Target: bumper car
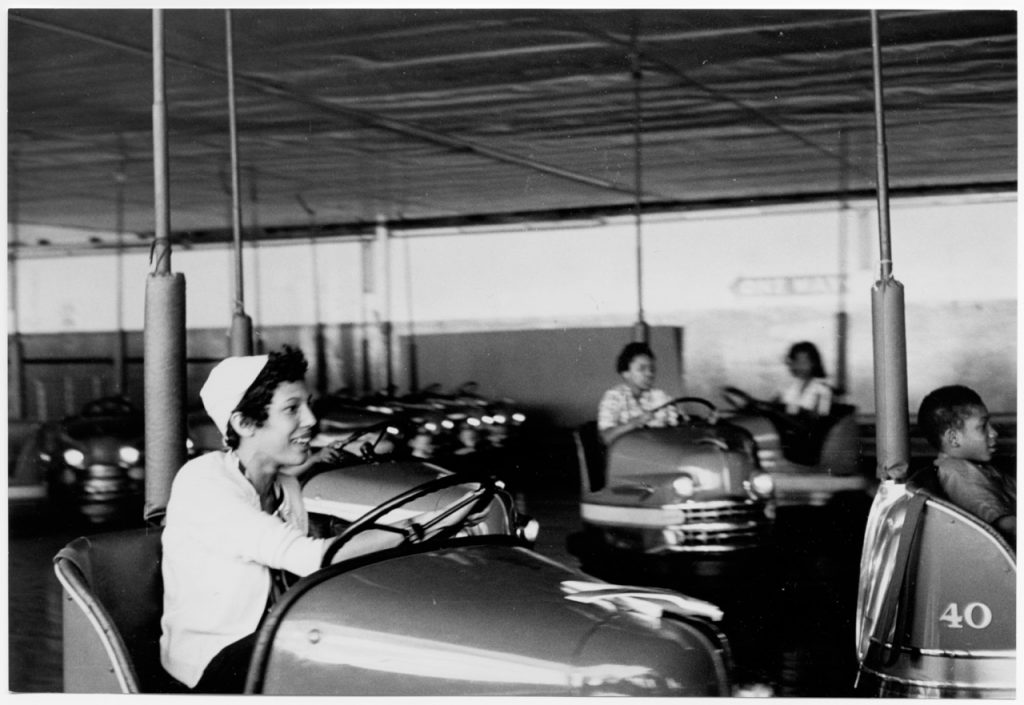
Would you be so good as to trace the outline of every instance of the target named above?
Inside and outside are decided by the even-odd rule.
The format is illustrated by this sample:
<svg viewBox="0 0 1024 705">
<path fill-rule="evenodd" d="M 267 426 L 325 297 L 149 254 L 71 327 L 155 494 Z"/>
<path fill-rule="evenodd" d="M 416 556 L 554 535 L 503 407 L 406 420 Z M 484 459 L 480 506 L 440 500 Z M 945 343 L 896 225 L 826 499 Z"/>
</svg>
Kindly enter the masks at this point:
<svg viewBox="0 0 1024 705">
<path fill-rule="evenodd" d="M 986 523 L 951 503 L 942 490 L 933 467 L 926 466 L 911 475 L 905 484 L 887 480 L 880 485 L 869 515 L 862 552 L 856 616 L 856 646 L 859 666 L 856 687 L 858 695 L 869 697 L 985 698 L 1016 699 L 1016 548 Z"/>
<path fill-rule="evenodd" d="M 716 605 L 671 591 L 605 583 L 534 552 L 498 482 L 486 476 L 450 473 L 426 463 L 405 464 L 382 461 L 379 467 L 348 458 L 354 464 L 316 473 L 306 481 L 303 493 L 317 529 L 333 539 L 321 569 L 293 583 L 276 602 L 261 626 L 247 676 L 246 692 L 272 695 L 423 696 L 441 697 L 625 695 L 671 697 L 732 695 L 729 643 L 716 624 L 723 617 Z M 183 689 L 161 669 L 158 653 L 162 591 L 160 580 L 160 527 L 76 538 L 55 556 L 55 570 L 64 590 L 64 687 L 66 692 L 174 693 Z M 428 540 L 332 564 L 331 555 L 341 543 L 369 527 L 379 527 L 422 508 L 453 507 L 451 496 L 466 497 L 466 488 L 477 488 L 472 519 Z M 378 502 L 397 483 L 381 480 L 390 472 L 425 481 Z M 349 483 L 332 475 L 348 471 Z"/>
<path fill-rule="evenodd" d="M 62 515 L 82 519 L 95 524 L 122 520 L 141 514 L 144 486 L 144 418 L 142 412 L 123 397 L 113 396 L 96 399 L 85 404 L 79 413 L 41 427 L 36 442 L 38 461 L 43 468 L 48 496 Z"/>
<path fill-rule="evenodd" d="M 806 427 L 798 427 L 788 420 L 777 404 L 756 399 L 734 387 L 725 387 L 723 394 L 731 409 L 727 416 L 731 423 L 747 429 L 753 437 L 759 466 L 773 477 L 777 506 L 824 506 L 841 493 L 854 493 L 865 496 L 873 493 L 876 483 L 864 473 L 861 461 L 860 434 L 856 420 L 855 407 L 835 402 L 828 416 Z"/>
<path fill-rule="evenodd" d="M 583 425 L 575 434 L 581 481 L 581 507 L 582 533 L 573 537 L 569 549 L 582 559 L 615 556 L 687 556 L 691 558 L 713 558 L 762 548 L 769 542 L 774 516 L 774 491 L 772 477 L 761 470 L 754 455 L 752 439 L 743 428 L 718 419 L 714 404 L 698 397 L 682 397 L 669 402 L 679 408 L 682 421 L 678 426 L 640 429 L 624 434 L 605 449 L 593 421 Z M 696 404 L 704 413 L 691 414 L 684 410 Z"/>
</svg>

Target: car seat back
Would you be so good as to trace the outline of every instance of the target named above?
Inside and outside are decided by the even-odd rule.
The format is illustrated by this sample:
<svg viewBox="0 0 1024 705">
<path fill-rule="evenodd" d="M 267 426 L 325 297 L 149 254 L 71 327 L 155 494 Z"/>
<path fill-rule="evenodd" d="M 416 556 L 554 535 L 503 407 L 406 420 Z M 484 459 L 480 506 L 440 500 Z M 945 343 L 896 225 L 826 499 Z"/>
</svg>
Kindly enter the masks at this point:
<svg viewBox="0 0 1024 705">
<path fill-rule="evenodd" d="M 855 474 L 859 467 L 859 440 L 860 434 L 855 415 L 856 407 L 846 404 L 837 403 L 832 405 L 831 413 L 824 419 L 820 442 L 821 446 L 817 465 L 824 471 L 832 475 L 843 476 Z"/>
<path fill-rule="evenodd" d="M 574 435 L 582 492 L 596 492 L 604 487 L 606 480 L 606 469 L 607 461 L 605 445 L 599 434 L 596 421 L 587 421 L 574 430 Z"/>
<path fill-rule="evenodd" d="M 906 485 L 909 492 L 921 493 L 931 498 L 947 502 L 949 501 L 948 497 L 942 487 L 933 464 L 930 462 L 926 464 L 915 462 L 908 476 Z"/>
<path fill-rule="evenodd" d="M 148 527 L 76 538 L 58 552 L 54 559 L 55 573 L 63 588 L 64 690 L 71 693 L 165 693 L 186 692 L 186 688 L 162 669 L 159 656 L 160 619 L 163 606 L 161 567 L 161 528 Z"/>
</svg>

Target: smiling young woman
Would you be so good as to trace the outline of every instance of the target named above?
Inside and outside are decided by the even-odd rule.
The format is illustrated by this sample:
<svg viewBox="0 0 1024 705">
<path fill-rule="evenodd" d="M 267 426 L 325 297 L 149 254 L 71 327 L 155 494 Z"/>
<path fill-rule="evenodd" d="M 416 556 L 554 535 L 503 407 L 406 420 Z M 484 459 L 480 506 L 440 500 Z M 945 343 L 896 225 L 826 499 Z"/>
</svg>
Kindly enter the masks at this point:
<svg viewBox="0 0 1024 705">
<path fill-rule="evenodd" d="M 315 419 L 304 379 L 308 366 L 302 351 L 287 347 L 268 355 L 226 358 L 213 369 L 199 394 L 208 414 L 223 435 L 226 447 L 191 460 L 175 476 L 167 506 L 166 525 L 162 535 L 164 606 L 161 622 L 161 661 L 167 672 L 198 693 L 242 693 L 257 630 L 273 599 L 276 570 L 303 576 L 320 569 L 330 539 L 311 538 L 298 477 L 286 471 L 309 462 Z M 432 534 L 465 517 L 457 512 L 436 521 L 436 511 L 412 517 L 395 531 L 365 531 L 336 552 L 334 561 L 394 547 L 403 541 L 429 538 L 414 527 L 433 524 Z"/>
</svg>

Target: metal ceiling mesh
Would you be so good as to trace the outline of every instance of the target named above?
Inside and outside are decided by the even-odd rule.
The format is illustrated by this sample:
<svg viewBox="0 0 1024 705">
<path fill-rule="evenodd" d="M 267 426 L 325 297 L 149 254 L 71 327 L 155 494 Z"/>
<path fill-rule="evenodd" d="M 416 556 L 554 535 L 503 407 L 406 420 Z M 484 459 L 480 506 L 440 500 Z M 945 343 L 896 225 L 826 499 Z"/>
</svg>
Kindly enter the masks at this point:
<svg viewBox="0 0 1024 705">
<path fill-rule="evenodd" d="M 634 201 L 638 87 L 644 208 L 666 208 L 770 198 L 812 198 L 873 189 L 875 148 L 869 12 L 833 11 L 233 10 L 232 14 L 243 219 L 266 230 L 372 223 L 379 215 L 400 223 L 628 209 Z M 8 11 L 8 182 L 10 210 L 19 222 L 111 230 L 122 216 L 125 230 L 143 233 L 153 230 L 151 12 L 132 10 L 17 10 Z M 940 11 L 880 12 L 890 184 L 893 191 L 938 188 L 1016 188 L 1017 119 L 1016 12 Z M 230 233 L 230 166 L 224 12 L 164 11 L 172 231 L 221 235 Z M 634 47 L 639 53 L 640 79 L 631 72 Z M 116 212 L 122 184 L 125 210 Z"/>
</svg>

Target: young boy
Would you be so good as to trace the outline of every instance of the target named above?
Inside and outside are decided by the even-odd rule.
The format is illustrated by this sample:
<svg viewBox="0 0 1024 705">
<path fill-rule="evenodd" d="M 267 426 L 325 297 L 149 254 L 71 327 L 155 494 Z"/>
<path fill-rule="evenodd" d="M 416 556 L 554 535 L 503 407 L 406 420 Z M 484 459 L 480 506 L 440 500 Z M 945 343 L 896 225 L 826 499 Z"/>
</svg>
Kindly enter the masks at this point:
<svg viewBox="0 0 1024 705">
<path fill-rule="evenodd" d="M 1015 475 L 1001 472 L 989 464 L 996 446 L 997 433 L 991 424 L 988 410 L 978 394 L 966 386 L 954 385 L 935 389 L 922 400 L 918 415 L 918 425 L 930 443 L 940 452 L 935 464 L 939 480 L 950 501 L 992 525 L 1015 546 L 1016 526 L 1016 480 Z"/>
</svg>

